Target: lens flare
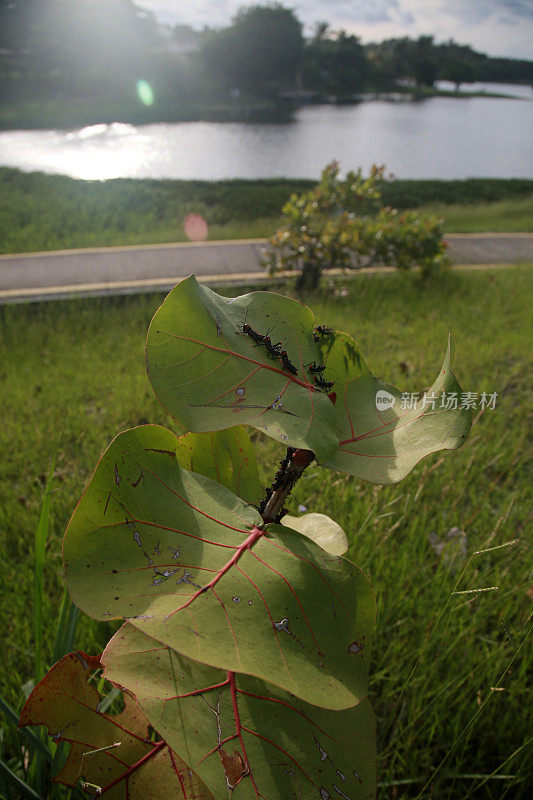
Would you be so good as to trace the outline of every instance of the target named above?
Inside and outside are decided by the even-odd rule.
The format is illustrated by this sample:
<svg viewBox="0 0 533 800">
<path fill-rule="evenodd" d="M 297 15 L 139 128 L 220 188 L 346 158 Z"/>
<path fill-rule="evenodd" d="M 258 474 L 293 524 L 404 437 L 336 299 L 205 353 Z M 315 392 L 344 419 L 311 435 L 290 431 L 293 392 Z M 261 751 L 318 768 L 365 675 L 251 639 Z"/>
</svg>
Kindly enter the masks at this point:
<svg viewBox="0 0 533 800">
<path fill-rule="evenodd" d="M 141 103 L 147 106 L 151 106 L 154 101 L 154 94 L 152 88 L 148 82 L 143 79 L 139 79 L 136 84 L 137 94 Z"/>
<path fill-rule="evenodd" d="M 203 241 L 207 240 L 208 230 L 208 225 L 201 215 L 194 213 L 188 213 L 184 220 L 184 229 L 187 236 L 192 242 Z"/>
</svg>

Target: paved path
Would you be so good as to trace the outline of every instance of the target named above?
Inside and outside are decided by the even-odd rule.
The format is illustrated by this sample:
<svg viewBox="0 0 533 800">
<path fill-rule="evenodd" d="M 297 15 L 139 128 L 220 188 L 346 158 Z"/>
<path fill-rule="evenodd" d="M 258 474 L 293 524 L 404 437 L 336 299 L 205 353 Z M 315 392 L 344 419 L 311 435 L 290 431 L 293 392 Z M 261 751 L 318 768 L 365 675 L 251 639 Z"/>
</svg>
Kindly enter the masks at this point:
<svg viewBox="0 0 533 800">
<path fill-rule="evenodd" d="M 522 263 L 533 263 L 533 234 L 521 233 L 481 233 L 479 234 L 452 234 L 446 237 L 449 244 L 449 254 L 453 263 L 458 264 Z"/>
<path fill-rule="evenodd" d="M 265 278 L 260 262 L 265 240 L 234 241 L 172 244 L 83 249 L 0 256 L 0 303 L 62 298 L 71 296 L 135 293 L 168 290 L 181 278 L 194 272 L 198 277 L 207 282 L 247 281 Z M 450 255 L 454 264 L 495 264 L 525 262 L 533 263 L 533 234 L 459 234 L 449 236 Z"/>
</svg>

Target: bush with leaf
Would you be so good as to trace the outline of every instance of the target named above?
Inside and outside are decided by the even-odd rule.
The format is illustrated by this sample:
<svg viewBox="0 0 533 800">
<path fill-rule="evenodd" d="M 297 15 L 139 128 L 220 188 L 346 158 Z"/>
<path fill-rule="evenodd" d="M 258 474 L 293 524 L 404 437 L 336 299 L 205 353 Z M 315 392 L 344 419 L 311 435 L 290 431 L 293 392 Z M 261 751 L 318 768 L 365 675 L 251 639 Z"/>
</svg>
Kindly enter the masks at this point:
<svg viewBox="0 0 533 800">
<path fill-rule="evenodd" d="M 262 291 L 228 299 L 189 278 L 177 285 L 154 316 L 147 337 L 147 373 L 158 398 L 173 417 L 176 433 L 157 425 L 143 425 L 118 434 L 103 455 L 66 529 L 63 552 L 68 589 L 78 608 L 98 620 L 125 620 L 100 657 L 72 652 L 56 663 L 33 691 L 23 711 L 20 726 L 45 724 L 53 741 L 70 743 L 68 758 L 56 780 L 108 798 L 207 800 L 366 799 L 376 796 L 375 719 L 367 697 L 368 671 L 375 619 L 375 596 L 368 577 L 346 557 L 347 537 L 325 514 L 288 518 L 284 503 L 310 463 L 382 484 L 398 482 L 428 453 L 461 446 L 471 426 L 471 410 L 434 399 L 461 390 L 452 370 L 450 344 L 437 378 L 414 409 L 403 409 L 399 390 L 372 376 L 351 336 L 330 328 L 297 300 Z M 253 445 L 243 425 L 250 426 L 288 448 L 266 489 L 261 485 Z M 105 711 L 92 673 L 103 668 L 103 678 L 124 691 L 125 704 L 118 716 Z"/>
<path fill-rule="evenodd" d="M 282 226 L 270 240 L 264 263 L 272 275 L 279 271 L 298 270 L 296 285 L 301 291 L 317 287 L 322 271 L 334 268 L 349 269 L 377 264 L 393 265 L 405 271 L 416 265 L 426 277 L 447 265 L 446 245 L 443 239 L 442 220 L 430 215 L 422 215 L 414 211 L 400 213 L 389 207 L 381 207 L 381 189 L 384 179 L 384 167 L 374 165 L 366 179 L 360 169 L 341 178 L 339 164 L 333 162 L 323 170 L 320 181 L 314 188 L 299 195 L 293 193 L 283 208 Z"/>
</svg>

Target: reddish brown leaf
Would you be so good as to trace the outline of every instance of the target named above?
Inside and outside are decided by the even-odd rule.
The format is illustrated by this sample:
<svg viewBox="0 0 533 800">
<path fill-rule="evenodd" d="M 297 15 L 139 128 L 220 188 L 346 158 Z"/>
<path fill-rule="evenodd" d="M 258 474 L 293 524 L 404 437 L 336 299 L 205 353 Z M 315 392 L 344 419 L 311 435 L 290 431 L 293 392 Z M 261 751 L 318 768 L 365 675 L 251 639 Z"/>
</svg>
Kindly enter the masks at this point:
<svg viewBox="0 0 533 800">
<path fill-rule="evenodd" d="M 100 666 L 99 657 L 89 656 L 81 652 L 73 652 L 55 664 L 31 694 L 21 714 L 19 726 L 45 724 L 54 741 L 70 743 L 69 754 L 63 770 L 53 779 L 68 786 L 74 786 L 80 779 L 101 789 L 101 795 L 111 800 L 166 800 L 170 797 L 180 800 L 212 800 L 212 796 L 197 777 L 164 741 L 154 742 L 149 740 L 149 723 L 136 702 L 126 694 L 124 709 L 119 715 L 103 714 L 97 709 L 101 698 L 94 684 L 88 681 L 92 672 Z"/>
</svg>

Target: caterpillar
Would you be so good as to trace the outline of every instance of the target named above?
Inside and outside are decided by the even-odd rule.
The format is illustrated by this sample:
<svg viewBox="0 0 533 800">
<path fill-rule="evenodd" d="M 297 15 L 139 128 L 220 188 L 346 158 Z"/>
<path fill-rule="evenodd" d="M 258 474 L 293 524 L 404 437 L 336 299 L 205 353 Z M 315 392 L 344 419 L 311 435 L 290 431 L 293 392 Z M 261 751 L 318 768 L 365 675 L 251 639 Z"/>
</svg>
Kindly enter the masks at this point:
<svg viewBox="0 0 533 800">
<path fill-rule="evenodd" d="M 334 382 L 330 381 L 326 381 L 321 374 L 313 376 L 314 383 L 320 388 L 329 391 L 333 388 Z"/>
<path fill-rule="evenodd" d="M 268 357 L 274 360 L 280 360 L 285 371 L 294 375 L 298 375 L 298 370 L 290 361 L 286 350 L 282 346 L 281 342 L 272 343 L 270 336 L 268 334 L 264 335 L 259 334 L 252 326 L 245 322 L 242 327 L 243 332 L 251 338 L 257 345 L 260 344 L 266 348 Z"/>
<path fill-rule="evenodd" d="M 249 336 L 252 340 L 259 344 L 262 344 L 264 338 L 247 323 L 245 322 L 242 328 L 243 332 Z"/>
<path fill-rule="evenodd" d="M 298 375 L 298 370 L 290 361 L 287 354 L 286 350 L 282 350 L 279 357 L 285 370 L 294 375 Z"/>
<path fill-rule="evenodd" d="M 307 369 L 310 374 L 317 374 L 323 372 L 325 368 L 325 364 L 318 364 L 317 366 L 316 362 L 312 362 L 306 366 Z"/>
<path fill-rule="evenodd" d="M 324 325 L 318 325 L 313 331 L 313 337 L 316 343 L 320 340 L 321 336 L 333 334 L 334 330 Z"/>
</svg>

